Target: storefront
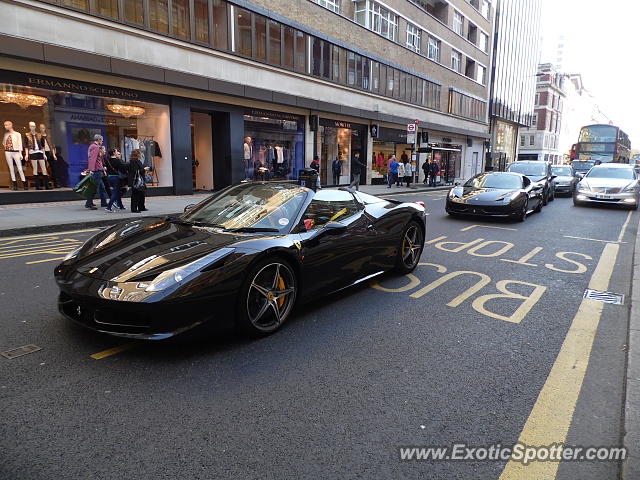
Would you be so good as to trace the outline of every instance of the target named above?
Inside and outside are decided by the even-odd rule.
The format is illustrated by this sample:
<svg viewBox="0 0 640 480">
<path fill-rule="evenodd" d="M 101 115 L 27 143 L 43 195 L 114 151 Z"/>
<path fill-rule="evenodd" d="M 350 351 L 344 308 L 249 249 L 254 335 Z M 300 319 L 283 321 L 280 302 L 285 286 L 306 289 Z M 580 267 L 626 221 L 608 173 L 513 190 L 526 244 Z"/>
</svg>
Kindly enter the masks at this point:
<svg viewBox="0 0 640 480">
<path fill-rule="evenodd" d="M 438 164 L 440 171 L 440 182 L 446 184 L 446 185 L 454 183 L 456 179 L 461 177 L 461 158 L 462 146 L 449 143 L 434 144 L 431 144 L 433 161 Z"/>
<path fill-rule="evenodd" d="M 407 134 L 406 130 L 383 127 L 379 127 L 378 132 L 378 136 L 373 141 L 371 184 L 384 184 L 388 171 L 389 158 L 395 155 L 397 160 L 401 162 L 407 161 L 411 161 L 414 146 L 407 143 Z"/>
<path fill-rule="evenodd" d="M 244 131 L 243 154 L 245 173 L 245 180 L 288 180 L 297 178 L 299 169 L 304 168 L 304 132 L 305 124 L 303 116 L 281 112 L 267 110 L 247 109 L 244 115 Z"/>
<path fill-rule="evenodd" d="M 318 154 L 320 158 L 320 180 L 323 185 L 333 184 L 332 164 L 337 158 L 341 163 L 341 170 L 339 184 L 348 184 L 351 180 L 351 172 L 355 170 L 352 164 L 356 153 L 360 153 L 360 162 L 366 163 L 367 155 L 366 150 L 368 125 L 360 124 L 345 121 L 322 118 L 319 121 L 319 127 L 316 138 Z M 363 175 L 360 183 L 365 184 L 367 178 Z"/>
<path fill-rule="evenodd" d="M 149 187 L 170 187 L 174 184 L 171 156 L 169 97 L 122 88 L 96 85 L 82 82 L 6 71 L 1 71 L 4 83 L 0 83 L 0 118 L 4 125 L 2 151 L 6 161 L 0 163 L 0 189 L 9 189 L 17 184 L 22 189 L 40 186 L 42 175 L 46 175 L 47 187 L 65 189 L 73 186 L 81 179 L 81 174 L 87 167 L 87 150 L 97 133 L 103 137 L 105 150 L 118 148 L 126 161 L 134 150 L 140 150 L 143 164 L 147 169 L 147 180 Z M 26 149 L 34 152 L 43 151 L 44 162 L 19 160 L 18 149 L 25 157 Z M 12 131 L 18 133 L 20 137 L 7 134 Z M 7 143 L 9 137 L 20 141 Z"/>
</svg>

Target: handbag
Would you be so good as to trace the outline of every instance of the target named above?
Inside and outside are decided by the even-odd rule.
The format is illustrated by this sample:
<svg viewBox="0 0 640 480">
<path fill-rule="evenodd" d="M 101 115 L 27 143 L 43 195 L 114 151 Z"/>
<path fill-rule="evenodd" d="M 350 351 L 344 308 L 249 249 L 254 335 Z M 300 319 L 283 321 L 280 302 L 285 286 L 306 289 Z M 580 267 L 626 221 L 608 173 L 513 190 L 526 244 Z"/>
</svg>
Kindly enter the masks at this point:
<svg viewBox="0 0 640 480">
<path fill-rule="evenodd" d="M 140 175 L 139 171 L 136 171 L 132 187 L 133 190 L 138 191 L 144 191 L 146 187 L 146 185 L 144 181 Z"/>
</svg>

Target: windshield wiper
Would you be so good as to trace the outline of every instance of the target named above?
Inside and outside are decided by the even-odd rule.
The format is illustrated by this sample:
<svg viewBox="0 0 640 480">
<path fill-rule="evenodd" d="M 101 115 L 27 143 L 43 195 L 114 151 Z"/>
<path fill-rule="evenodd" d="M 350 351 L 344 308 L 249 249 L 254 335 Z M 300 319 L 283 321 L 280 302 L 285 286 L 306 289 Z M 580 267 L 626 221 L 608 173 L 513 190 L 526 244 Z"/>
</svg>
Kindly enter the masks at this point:
<svg viewBox="0 0 640 480">
<path fill-rule="evenodd" d="M 259 227 L 238 227 L 240 228 L 225 229 L 225 231 L 230 232 L 245 232 L 249 233 L 264 232 L 268 232 L 277 233 L 281 232 L 279 230 L 275 228 Z"/>
</svg>

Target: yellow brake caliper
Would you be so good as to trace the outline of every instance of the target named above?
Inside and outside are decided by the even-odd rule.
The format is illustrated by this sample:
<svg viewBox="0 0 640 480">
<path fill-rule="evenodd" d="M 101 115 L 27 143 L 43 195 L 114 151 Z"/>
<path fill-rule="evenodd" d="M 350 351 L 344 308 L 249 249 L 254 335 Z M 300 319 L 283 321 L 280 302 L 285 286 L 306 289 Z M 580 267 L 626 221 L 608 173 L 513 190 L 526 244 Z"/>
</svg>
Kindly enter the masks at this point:
<svg viewBox="0 0 640 480">
<path fill-rule="evenodd" d="M 285 287 L 285 282 L 282 276 L 278 274 L 278 278 L 277 285 L 278 290 L 283 290 Z M 277 300 L 278 304 L 278 307 L 282 307 L 282 304 L 283 306 L 285 300 L 284 295 Z"/>
</svg>

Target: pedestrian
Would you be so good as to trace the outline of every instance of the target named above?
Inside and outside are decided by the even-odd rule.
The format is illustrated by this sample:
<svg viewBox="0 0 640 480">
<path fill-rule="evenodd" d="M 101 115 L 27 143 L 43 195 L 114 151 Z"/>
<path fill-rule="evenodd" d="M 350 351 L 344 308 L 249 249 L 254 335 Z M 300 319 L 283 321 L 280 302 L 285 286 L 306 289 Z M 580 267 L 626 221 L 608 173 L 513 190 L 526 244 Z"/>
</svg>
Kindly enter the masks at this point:
<svg viewBox="0 0 640 480">
<path fill-rule="evenodd" d="M 407 161 L 404 165 L 405 171 L 405 175 L 404 180 L 406 183 L 407 188 L 410 187 L 411 181 L 412 181 L 413 171 L 413 166 L 411 162 Z"/>
<path fill-rule="evenodd" d="M 391 188 L 393 184 L 397 182 L 398 176 L 399 163 L 396 159 L 395 155 L 392 155 L 389 159 L 389 167 L 388 180 L 388 188 Z"/>
<path fill-rule="evenodd" d="M 366 176 L 366 167 L 367 167 L 366 163 L 361 162 L 360 157 L 360 152 L 355 152 L 354 156 L 351 163 L 352 173 L 353 179 L 350 185 L 350 187 L 356 186 L 356 190 L 359 190 L 359 186 L 361 179 L 361 175 L 364 173 Z"/>
<path fill-rule="evenodd" d="M 121 152 L 117 149 L 111 149 L 105 163 L 107 176 L 111 189 L 111 193 L 109 202 L 105 210 L 109 212 L 114 212 L 113 207 L 115 207 L 123 211 L 125 208 L 122 202 L 121 193 L 122 183 L 127 179 L 127 170 L 124 164 L 121 160 Z"/>
<path fill-rule="evenodd" d="M 333 184 L 333 185 L 338 186 L 340 182 L 341 171 L 342 167 L 342 158 L 336 157 L 336 159 L 332 162 Z"/>
<path fill-rule="evenodd" d="M 145 206 L 145 192 L 146 188 L 145 179 L 145 170 L 140 160 L 141 156 L 140 150 L 136 149 L 131 152 L 128 173 L 128 181 L 131 188 L 131 213 L 140 213 L 147 210 Z"/>
<path fill-rule="evenodd" d="M 320 175 L 320 160 L 318 155 L 314 155 L 314 157 L 309 167 L 317 171 L 316 181 L 316 188 L 320 189 L 321 188 Z"/>
<path fill-rule="evenodd" d="M 404 180 L 405 174 L 405 163 L 400 162 L 398 166 L 398 170 L 396 182 L 396 186 L 401 187 Z"/>
<path fill-rule="evenodd" d="M 103 139 L 102 135 L 96 134 L 93 141 L 88 148 L 88 166 L 87 168 L 94 179 L 97 186 L 97 190 L 101 201 L 101 207 L 107 207 L 107 199 L 106 190 L 103 181 L 103 177 L 105 174 L 104 164 L 103 162 L 104 158 L 101 152 L 101 147 L 103 143 Z M 86 200 L 85 207 L 92 210 L 96 210 L 97 208 L 93 202 L 93 195 Z"/>
<path fill-rule="evenodd" d="M 430 167 L 430 181 L 429 186 L 434 187 L 436 187 L 437 179 L 438 174 L 439 176 L 440 170 L 440 169 L 437 163 L 438 162 L 432 161 Z"/>
<path fill-rule="evenodd" d="M 425 161 L 422 165 L 423 172 L 424 174 L 424 178 L 423 182 L 426 186 L 428 184 L 429 178 L 429 167 L 430 169 L 429 161 L 425 160 Z"/>
</svg>

